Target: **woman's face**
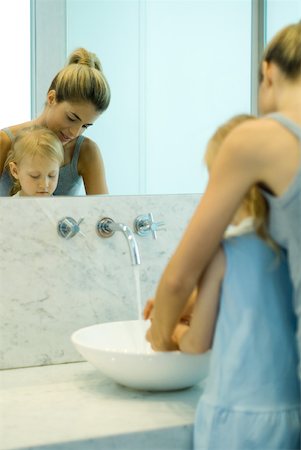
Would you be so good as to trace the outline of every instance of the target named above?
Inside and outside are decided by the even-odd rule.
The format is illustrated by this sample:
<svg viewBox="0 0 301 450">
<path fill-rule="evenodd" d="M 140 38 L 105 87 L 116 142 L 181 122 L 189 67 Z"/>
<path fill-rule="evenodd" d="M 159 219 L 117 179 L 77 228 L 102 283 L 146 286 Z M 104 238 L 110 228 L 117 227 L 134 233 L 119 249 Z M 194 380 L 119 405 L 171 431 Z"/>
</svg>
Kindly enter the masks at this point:
<svg viewBox="0 0 301 450">
<path fill-rule="evenodd" d="M 49 92 L 48 99 L 48 103 L 45 118 L 45 125 L 55 133 L 59 138 L 63 145 L 65 145 L 80 135 L 95 122 L 101 113 L 97 111 L 92 103 L 83 101 L 81 102 L 70 102 L 66 101 L 60 102 L 56 102 L 55 95 L 52 97 Z"/>
</svg>

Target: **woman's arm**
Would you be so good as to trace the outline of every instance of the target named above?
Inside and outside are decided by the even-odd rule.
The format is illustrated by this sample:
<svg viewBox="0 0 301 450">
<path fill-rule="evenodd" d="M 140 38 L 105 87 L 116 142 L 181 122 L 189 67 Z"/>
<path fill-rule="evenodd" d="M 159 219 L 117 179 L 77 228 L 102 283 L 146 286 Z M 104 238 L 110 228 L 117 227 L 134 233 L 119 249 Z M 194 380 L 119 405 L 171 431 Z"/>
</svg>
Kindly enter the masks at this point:
<svg viewBox="0 0 301 450">
<path fill-rule="evenodd" d="M 172 337 L 174 329 L 180 318 L 181 312 L 187 299 L 198 282 L 210 260 L 216 251 L 222 239 L 224 232 L 251 186 L 261 180 L 259 176 L 260 172 L 258 153 L 262 151 L 262 147 L 254 145 L 255 130 L 251 129 L 249 133 L 233 132 L 226 139 L 216 159 L 210 175 L 208 186 L 174 254 L 170 260 L 161 278 L 156 292 L 151 325 L 147 333 L 147 338 L 155 350 L 169 350 L 174 348 Z"/>
<path fill-rule="evenodd" d="M 178 324 L 173 335 L 173 340 L 177 343 L 180 350 L 184 352 L 193 353 L 201 353 L 205 352 L 211 348 L 219 306 L 220 291 L 225 269 L 225 259 L 223 250 L 220 248 L 215 255 L 206 269 L 199 285 L 199 293 L 192 313 L 192 317 L 189 325 L 181 323 Z"/>
<path fill-rule="evenodd" d="M 95 142 L 87 138 L 86 137 L 83 143 L 79 158 L 78 165 L 78 172 L 83 178 L 85 189 L 87 195 L 100 194 L 107 194 L 108 190 L 106 181 L 105 170 L 103 160 L 99 149 Z"/>
</svg>

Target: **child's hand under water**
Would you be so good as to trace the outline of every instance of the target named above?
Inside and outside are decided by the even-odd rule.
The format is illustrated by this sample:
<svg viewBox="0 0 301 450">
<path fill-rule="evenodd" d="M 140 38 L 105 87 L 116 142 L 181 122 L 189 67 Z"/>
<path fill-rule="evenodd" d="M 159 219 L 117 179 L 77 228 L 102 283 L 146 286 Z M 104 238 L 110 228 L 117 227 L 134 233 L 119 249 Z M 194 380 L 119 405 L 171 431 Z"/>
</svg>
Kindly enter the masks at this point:
<svg viewBox="0 0 301 450">
<path fill-rule="evenodd" d="M 197 288 L 192 293 L 188 299 L 178 324 L 175 329 L 172 337 L 170 341 L 163 346 L 160 342 L 160 350 L 167 351 L 179 350 L 179 342 L 182 335 L 189 328 L 192 315 L 193 308 L 197 297 Z M 152 320 L 153 313 L 155 304 L 155 300 L 152 298 L 146 302 L 143 312 L 143 316 L 144 320 Z M 153 350 L 156 350 L 154 335 L 155 331 L 152 326 L 148 330 L 146 334 L 146 339 L 150 342 L 152 342 L 152 346 Z"/>
<path fill-rule="evenodd" d="M 191 318 L 194 305 L 196 300 L 197 294 L 197 288 L 196 288 L 189 297 L 181 316 L 179 323 L 189 325 L 190 323 Z M 154 298 L 150 298 L 147 302 L 144 308 L 143 314 L 143 318 L 146 320 L 152 320 L 152 314 L 154 306 Z"/>
<path fill-rule="evenodd" d="M 151 321 L 151 317 L 154 306 L 154 299 L 152 298 L 153 299 L 149 299 L 146 304 L 143 311 L 143 316 L 144 320 L 148 320 L 149 318 Z"/>
</svg>

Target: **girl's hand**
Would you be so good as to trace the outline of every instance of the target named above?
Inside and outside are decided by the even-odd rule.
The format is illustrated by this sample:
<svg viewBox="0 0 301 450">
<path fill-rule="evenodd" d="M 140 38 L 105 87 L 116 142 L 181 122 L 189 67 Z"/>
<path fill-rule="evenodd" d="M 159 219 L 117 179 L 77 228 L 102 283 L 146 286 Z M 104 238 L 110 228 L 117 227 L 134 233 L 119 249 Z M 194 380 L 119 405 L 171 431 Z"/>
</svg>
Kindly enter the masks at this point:
<svg viewBox="0 0 301 450">
<path fill-rule="evenodd" d="M 178 349 L 178 345 L 172 340 L 168 342 L 165 341 L 163 342 L 155 328 L 152 322 L 150 327 L 147 331 L 146 336 L 147 341 L 149 341 L 151 345 L 153 350 L 158 351 L 170 351 Z M 144 319 L 147 320 L 149 319 L 152 320 L 153 311 L 154 307 L 154 299 L 152 298 L 147 301 L 147 302 L 144 308 L 143 315 Z"/>
<path fill-rule="evenodd" d="M 144 308 L 143 314 L 143 318 L 146 320 L 151 319 L 151 317 L 154 305 L 154 299 L 149 299 L 146 304 Z"/>
<path fill-rule="evenodd" d="M 172 339 L 168 340 L 163 340 L 159 333 L 157 331 L 152 322 L 150 327 L 147 331 L 146 336 L 147 341 L 150 342 L 152 349 L 156 351 L 171 351 L 178 350 L 178 346 L 174 340 Z"/>
<path fill-rule="evenodd" d="M 181 323 L 188 324 L 190 323 L 192 313 L 194 305 L 196 300 L 197 294 L 197 289 L 195 289 L 189 298 L 182 313 L 180 320 Z M 150 298 L 147 302 L 144 308 L 143 315 L 143 316 L 145 320 L 150 319 L 150 321 L 152 317 L 152 313 L 154 306 L 154 298 Z"/>
</svg>

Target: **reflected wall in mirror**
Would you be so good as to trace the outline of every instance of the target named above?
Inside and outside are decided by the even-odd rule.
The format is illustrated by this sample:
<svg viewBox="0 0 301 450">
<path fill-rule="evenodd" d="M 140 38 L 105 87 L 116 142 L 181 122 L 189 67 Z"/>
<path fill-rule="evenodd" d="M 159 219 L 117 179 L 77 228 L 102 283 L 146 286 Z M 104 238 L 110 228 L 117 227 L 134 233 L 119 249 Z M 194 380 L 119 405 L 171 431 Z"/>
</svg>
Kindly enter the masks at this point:
<svg viewBox="0 0 301 450">
<path fill-rule="evenodd" d="M 244 1 L 142 0 L 66 0 L 67 31 L 67 54 L 79 46 L 84 46 L 99 55 L 112 90 L 111 106 L 88 134 L 99 143 L 105 161 L 109 191 L 114 194 L 202 192 L 207 182 L 207 174 L 202 160 L 206 142 L 216 126 L 233 114 L 250 111 L 251 11 L 251 0 Z"/>
</svg>

